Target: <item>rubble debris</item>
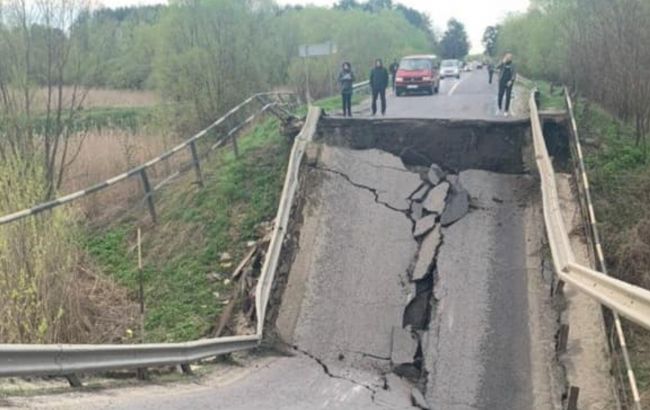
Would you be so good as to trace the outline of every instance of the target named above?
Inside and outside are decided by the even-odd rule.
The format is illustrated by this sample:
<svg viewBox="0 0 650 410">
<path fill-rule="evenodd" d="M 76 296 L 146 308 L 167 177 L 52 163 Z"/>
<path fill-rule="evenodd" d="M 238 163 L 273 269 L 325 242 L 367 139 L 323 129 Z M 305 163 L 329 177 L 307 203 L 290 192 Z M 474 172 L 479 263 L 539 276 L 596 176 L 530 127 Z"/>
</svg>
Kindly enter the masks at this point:
<svg viewBox="0 0 650 410">
<path fill-rule="evenodd" d="M 442 182 L 429 192 L 423 204 L 425 209 L 430 212 L 440 215 L 443 211 L 445 207 L 446 200 L 449 190 L 450 186 L 448 182 Z"/>
<path fill-rule="evenodd" d="M 430 190 L 430 188 L 429 184 L 423 183 L 419 189 L 410 197 L 414 201 L 422 201 Z"/>
<path fill-rule="evenodd" d="M 392 331 L 391 350 L 391 360 L 394 365 L 396 365 L 413 362 L 418 346 L 418 341 L 414 338 L 410 328 L 393 327 Z"/>
<path fill-rule="evenodd" d="M 424 217 L 416 221 L 415 227 L 413 235 L 416 239 L 421 237 L 425 235 L 429 232 L 435 227 L 436 223 L 437 216 L 433 214 Z"/>
<path fill-rule="evenodd" d="M 445 177 L 446 175 L 444 171 L 437 165 L 436 164 L 432 164 L 427 174 L 427 179 L 435 186 L 439 184 Z"/>
<path fill-rule="evenodd" d="M 457 190 L 454 189 L 443 213 L 441 217 L 441 223 L 444 228 L 454 223 L 464 217 L 469 212 L 470 202 L 469 194 L 465 189 L 461 188 Z"/>
<path fill-rule="evenodd" d="M 424 396 L 420 390 L 414 387 L 411 391 L 411 397 L 413 406 L 417 407 L 418 408 L 426 410 L 430 410 L 430 407 L 426 401 L 425 397 Z"/>
<path fill-rule="evenodd" d="M 434 230 L 429 233 L 424 240 L 420 248 L 416 264 L 412 274 L 412 280 L 417 281 L 423 279 L 428 273 L 435 261 L 437 250 L 442 240 L 442 238 L 439 225 L 437 225 Z"/>
<path fill-rule="evenodd" d="M 421 203 L 417 202 L 413 202 L 411 205 L 411 218 L 413 221 L 417 221 L 423 217 L 423 206 Z"/>
</svg>

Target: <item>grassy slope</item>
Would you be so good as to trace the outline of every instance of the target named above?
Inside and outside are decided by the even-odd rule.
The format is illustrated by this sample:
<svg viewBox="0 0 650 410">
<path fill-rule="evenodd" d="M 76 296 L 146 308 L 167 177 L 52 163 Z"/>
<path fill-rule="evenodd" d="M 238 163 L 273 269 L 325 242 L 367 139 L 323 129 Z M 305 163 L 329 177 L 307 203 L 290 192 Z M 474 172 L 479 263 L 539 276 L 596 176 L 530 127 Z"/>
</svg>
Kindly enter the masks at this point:
<svg viewBox="0 0 650 410">
<path fill-rule="evenodd" d="M 159 212 L 159 224 L 145 229 L 143 243 L 145 262 L 146 335 L 148 341 L 172 341 L 191 340 L 204 336 L 225 304 L 231 285 L 228 280 L 231 271 L 245 252 L 245 242 L 256 238 L 255 226 L 274 217 L 282 186 L 290 144 L 280 133 L 277 121 L 268 120 L 255 127 L 249 134 L 240 139 L 240 159 L 236 160 L 228 148 L 203 164 L 205 188 L 199 191 L 191 182 L 194 176 L 190 174 L 167 190 L 156 199 Z M 87 248 L 105 270 L 135 292 L 137 288 L 137 256 L 134 247 L 134 234 L 136 227 L 131 223 L 124 223 L 109 230 L 91 234 Z M 219 257 L 222 252 L 229 252 L 233 257 L 233 267 L 220 266 Z M 210 281 L 208 275 L 215 272 L 219 279 Z"/>
<path fill-rule="evenodd" d="M 633 129 L 619 122 L 603 110 L 594 106 L 587 108 L 583 102 L 576 107 L 577 119 L 582 139 L 588 142 L 584 146 L 587 166 L 597 215 L 600 225 L 602 239 L 611 272 L 624 280 L 646 287 L 650 287 L 650 209 L 650 165 L 644 155 L 641 147 L 636 146 Z M 633 325 L 628 325 L 626 330 L 639 387 L 643 393 L 646 406 L 650 404 L 650 331 L 640 329 Z"/>
</svg>

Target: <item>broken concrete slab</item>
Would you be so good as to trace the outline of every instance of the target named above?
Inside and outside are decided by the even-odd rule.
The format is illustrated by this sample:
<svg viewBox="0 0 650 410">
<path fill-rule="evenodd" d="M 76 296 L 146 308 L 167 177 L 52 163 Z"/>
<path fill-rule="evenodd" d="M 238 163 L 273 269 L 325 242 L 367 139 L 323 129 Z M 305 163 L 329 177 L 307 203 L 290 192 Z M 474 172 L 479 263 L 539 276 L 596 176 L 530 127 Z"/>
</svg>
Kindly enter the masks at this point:
<svg viewBox="0 0 650 410">
<path fill-rule="evenodd" d="M 394 326 L 402 326 L 406 290 L 397 275 L 406 273 L 419 247 L 412 235 L 413 223 L 404 215 L 376 202 L 371 191 L 354 186 L 344 176 L 323 170 L 311 170 L 305 185 L 313 188 L 302 211 L 303 223 L 300 230 L 298 250 L 292 265 L 276 323 L 282 340 L 314 355 L 329 366 L 377 370 L 378 358 L 390 358 L 391 331 Z M 373 170 L 378 180 L 397 171 L 381 167 Z M 320 162 L 324 168 L 331 168 L 330 158 L 321 158 Z M 402 197 L 406 198 L 422 184 L 416 174 L 417 185 Z M 371 284 L 371 292 L 361 292 L 359 286 Z M 370 240 L 383 237 L 391 239 L 386 241 Z M 364 352 L 368 355 L 350 354 L 346 352 Z M 344 359 L 340 359 L 341 352 L 345 354 Z M 355 178 L 358 174 L 352 173 L 350 177 Z"/>
<path fill-rule="evenodd" d="M 427 402 L 424 396 L 420 390 L 416 388 L 412 388 L 411 393 L 412 405 L 418 408 L 426 410 L 430 410 L 430 407 Z"/>
<path fill-rule="evenodd" d="M 408 211 L 410 206 L 410 196 L 423 184 L 418 174 L 407 169 L 398 156 L 377 149 L 361 150 L 354 150 L 330 146 L 322 146 L 319 161 L 319 167 L 343 175 L 355 186 L 366 188 L 375 194 L 378 202 L 385 204 L 394 210 Z"/>
<path fill-rule="evenodd" d="M 410 197 L 414 201 L 421 201 L 425 198 L 431 187 L 428 183 L 423 183 L 421 187 Z"/>
<path fill-rule="evenodd" d="M 410 328 L 393 327 L 392 333 L 391 350 L 391 362 L 395 365 L 413 362 L 418 346 L 418 342 L 411 332 Z"/>
<path fill-rule="evenodd" d="M 415 229 L 412 235 L 416 238 L 422 237 L 432 230 L 435 227 L 437 216 L 433 214 L 424 217 L 416 221 Z"/>
<path fill-rule="evenodd" d="M 423 214 L 423 206 L 421 203 L 417 202 L 413 202 L 411 206 L 411 216 L 412 220 L 416 221 L 422 218 Z"/>
<path fill-rule="evenodd" d="M 469 194 L 465 189 L 461 188 L 458 191 L 454 190 L 452 193 L 444 211 L 441 217 L 441 223 L 444 228 L 463 218 L 469 211 L 470 201 Z"/>
<path fill-rule="evenodd" d="M 404 380 L 396 374 L 388 373 L 385 377 L 385 389 L 376 389 L 374 396 L 374 404 L 378 405 L 378 408 L 385 408 L 399 410 L 405 410 L 412 409 L 412 401 L 410 392 L 411 388 L 408 382 Z"/>
<path fill-rule="evenodd" d="M 445 178 L 446 174 L 437 164 L 432 164 L 427 174 L 427 179 L 435 186 L 437 185 Z"/>
<path fill-rule="evenodd" d="M 412 280 L 417 281 L 423 279 L 427 274 L 431 268 L 435 259 L 437 250 L 441 242 L 442 238 L 439 225 L 437 225 L 434 230 L 429 233 L 424 240 L 420 248 L 416 264 L 412 274 Z"/>
<path fill-rule="evenodd" d="M 447 182 L 442 182 L 430 191 L 423 203 L 425 209 L 430 212 L 440 215 L 443 211 L 445 207 L 446 199 L 451 185 Z"/>
</svg>

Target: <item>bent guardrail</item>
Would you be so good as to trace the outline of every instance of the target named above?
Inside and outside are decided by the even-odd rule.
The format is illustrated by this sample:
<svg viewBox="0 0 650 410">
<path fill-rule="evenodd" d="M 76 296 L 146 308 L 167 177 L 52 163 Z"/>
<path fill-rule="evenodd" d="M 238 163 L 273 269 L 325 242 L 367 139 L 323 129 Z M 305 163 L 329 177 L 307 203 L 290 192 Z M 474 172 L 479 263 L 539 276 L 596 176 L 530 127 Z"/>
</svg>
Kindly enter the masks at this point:
<svg viewBox="0 0 650 410">
<path fill-rule="evenodd" d="M 192 158 L 192 166 L 198 166 L 200 159 L 197 155 L 196 143 L 207 136 L 209 132 L 223 124 L 231 117 L 253 101 L 264 102 L 263 97 L 276 96 L 281 100 L 268 102 L 259 110 L 225 134 L 221 136 L 215 144 L 211 146 L 208 152 L 212 151 L 222 145 L 231 142 L 236 154 L 238 154 L 236 135 L 238 131 L 259 115 L 283 103 L 282 97 L 294 94 L 290 93 L 257 93 L 240 103 L 210 125 L 193 136 L 153 159 L 112 178 L 82 190 L 42 203 L 30 208 L 22 210 L 0 217 L 0 225 L 9 223 L 50 210 L 103 190 L 118 183 L 138 175 L 142 180 L 145 191 L 145 197 L 150 201 L 149 205 L 151 216 L 155 221 L 156 217 L 151 197 L 152 191 L 147 173 L 148 169 L 182 151 L 189 148 Z"/>
<path fill-rule="evenodd" d="M 0 377 L 49 375 L 54 376 L 65 376 L 77 373 L 89 373 L 115 369 L 141 368 L 152 366 L 188 364 L 206 358 L 256 347 L 262 339 L 265 316 L 276 268 L 278 264 L 292 206 L 297 188 L 299 172 L 307 143 L 312 139 L 321 110 L 315 107 L 310 107 L 305 124 L 294 142 L 279 208 L 273 233 L 265 259 L 256 290 L 257 331 L 254 335 L 223 337 L 179 343 L 104 345 L 81 344 L 77 345 L 0 344 Z"/>
<path fill-rule="evenodd" d="M 529 102 L 531 115 L 531 124 L 536 161 L 541 179 L 544 218 L 555 269 L 560 279 L 592 297 L 605 306 L 615 311 L 619 314 L 650 330 L 650 291 L 611 277 L 587 267 L 577 264 L 572 250 L 567 232 L 562 218 L 555 178 L 555 172 L 546 148 L 535 97 L 535 91 L 532 91 Z"/>
</svg>

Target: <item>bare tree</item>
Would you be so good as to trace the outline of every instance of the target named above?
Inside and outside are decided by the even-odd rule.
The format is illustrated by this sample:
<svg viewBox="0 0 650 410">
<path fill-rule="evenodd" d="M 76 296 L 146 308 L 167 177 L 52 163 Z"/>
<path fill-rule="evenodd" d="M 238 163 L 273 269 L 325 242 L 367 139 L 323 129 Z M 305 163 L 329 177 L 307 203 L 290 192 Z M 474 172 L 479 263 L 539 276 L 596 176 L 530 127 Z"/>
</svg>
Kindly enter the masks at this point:
<svg viewBox="0 0 650 410">
<path fill-rule="evenodd" d="M 0 50 L 4 57 L 0 65 L 0 98 L 2 102 L 2 118 L 7 130 L 7 138 L 0 143 L 0 156 L 13 155 L 29 160 L 22 163 L 35 167 L 35 161 L 41 163 L 44 171 L 45 196 L 50 199 L 61 185 L 65 171 L 81 147 L 71 147 L 71 136 L 74 131 L 74 124 L 88 92 L 87 79 L 94 67 L 84 57 L 79 46 L 87 31 L 79 17 L 88 10 L 87 0 L 8 0 L 0 4 L 0 11 L 5 23 L 0 32 Z"/>
</svg>

